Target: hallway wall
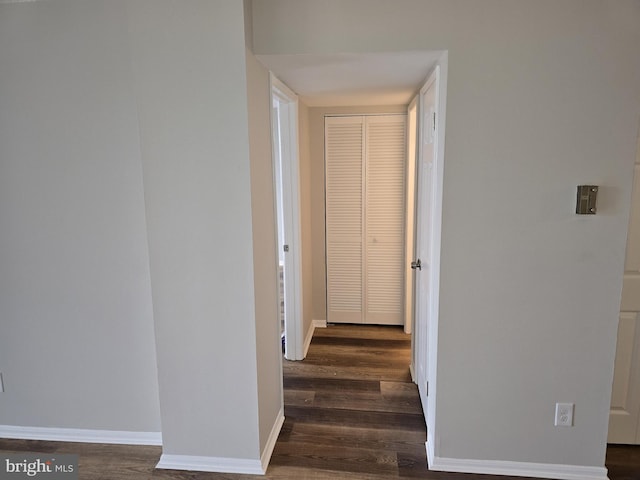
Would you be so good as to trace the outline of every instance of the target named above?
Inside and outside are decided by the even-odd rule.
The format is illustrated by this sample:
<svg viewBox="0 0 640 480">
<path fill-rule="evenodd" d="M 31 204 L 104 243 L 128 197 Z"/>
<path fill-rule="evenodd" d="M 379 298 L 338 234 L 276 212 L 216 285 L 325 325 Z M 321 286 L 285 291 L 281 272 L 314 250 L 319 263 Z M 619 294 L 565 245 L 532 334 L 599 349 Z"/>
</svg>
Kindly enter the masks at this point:
<svg viewBox="0 0 640 480">
<path fill-rule="evenodd" d="M 269 72 L 258 62 L 248 48 L 246 52 L 247 78 L 247 98 L 249 125 L 249 137 L 251 176 L 251 196 L 255 303 L 256 347 L 255 358 L 257 369 L 260 446 L 261 453 L 265 448 L 273 427 L 283 416 L 283 398 L 281 384 L 282 355 L 280 337 L 279 268 L 277 254 L 277 241 L 275 203 L 275 191 L 273 183 L 273 175 L 271 137 L 271 98 Z"/>
<path fill-rule="evenodd" d="M 260 461 L 257 361 L 256 302 L 254 279 L 251 166 L 243 3 L 235 0 L 187 0 L 176 3 L 170 0 L 138 0 L 127 3 L 134 78 L 139 117 L 158 363 L 164 456 L 175 455 L 187 462 L 194 456 L 208 457 L 214 466 L 238 459 Z M 278 371 L 273 371 L 271 381 L 278 382 Z"/>
<path fill-rule="evenodd" d="M 312 231 L 314 215 L 313 213 L 312 192 L 314 180 L 312 159 L 310 146 L 311 132 L 311 109 L 300 99 L 298 103 L 299 125 L 299 147 L 300 203 L 302 254 L 302 295 L 303 331 L 302 336 L 305 340 L 313 327 L 312 322 L 315 318 L 314 313 L 313 293 L 318 283 L 313 274 L 313 245 L 314 239 Z"/>
</svg>

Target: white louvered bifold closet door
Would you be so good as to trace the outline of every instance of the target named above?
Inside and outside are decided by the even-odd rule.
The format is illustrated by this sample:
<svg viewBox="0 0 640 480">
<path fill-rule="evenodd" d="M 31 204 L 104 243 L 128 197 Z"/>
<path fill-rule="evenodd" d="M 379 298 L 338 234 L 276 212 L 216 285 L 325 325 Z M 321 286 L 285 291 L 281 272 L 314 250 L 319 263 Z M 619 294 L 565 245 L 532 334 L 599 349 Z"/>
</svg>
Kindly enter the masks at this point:
<svg viewBox="0 0 640 480">
<path fill-rule="evenodd" d="M 326 181 L 326 231 L 327 273 L 327 297 L 328 321 L 342 323 L 363 323 L 363 297 L 362 293 L 363 275 L 363 173 L 364 147 L 363 143 L 364 129 L 363 117 L 335 117 L 326 119 L 325 129 Z"/>
<path fill-rule="evenodd" d="M 401 325 L 404 321 L 404 228 L 406 142 L 405 133 L 405 116 L 372 116 L 365 119 L 366 160 L 365 247 L 365 323 Z"/>
<path fill-rule="evenodd" d="M 381 116 L 326 117 L 325 123 L 326 189 L 327 267 L 327 321 L 336 323 L 403 324 L 404 290 L 404 212 L 406 145 L 405 115 L 385 115 Z"/>
</svg>

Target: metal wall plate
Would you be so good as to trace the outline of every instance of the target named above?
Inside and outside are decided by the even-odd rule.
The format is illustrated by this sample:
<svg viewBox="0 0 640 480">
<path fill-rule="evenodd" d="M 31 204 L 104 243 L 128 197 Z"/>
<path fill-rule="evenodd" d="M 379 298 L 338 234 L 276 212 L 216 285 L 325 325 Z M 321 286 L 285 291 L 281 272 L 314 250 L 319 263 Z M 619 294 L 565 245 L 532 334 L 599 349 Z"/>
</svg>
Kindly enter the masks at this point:
<svg viewBox="0 0 640 480">
<path fill-rule="evenodd" d="M 596 205 L 598 186 L 592 185 L 582 185 L 577 187 L 577 193 L 576 214 L 595 214 L 597 210 Z"/>
</svg>

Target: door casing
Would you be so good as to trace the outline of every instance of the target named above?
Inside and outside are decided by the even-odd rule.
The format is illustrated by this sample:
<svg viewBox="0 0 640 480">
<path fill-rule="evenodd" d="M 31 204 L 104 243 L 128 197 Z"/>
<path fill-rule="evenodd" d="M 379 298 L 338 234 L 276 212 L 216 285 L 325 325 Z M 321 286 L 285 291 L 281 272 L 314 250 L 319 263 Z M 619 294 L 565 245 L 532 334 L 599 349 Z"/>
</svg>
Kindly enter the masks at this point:
<svg viewBox="0 0 640 480">
<path fill-rule="evenodd" d="M 283 216 L 284 238 L 282 243 L 289 247 L 284 255 L 285 317 L 285 357 L 289 360 L 300 360 L 304 359 L 302 316 L 302 292 L 300 194 L 298 142 L 298 96 L 275 76 L 270 74 L 270 87 L 272 98 L 277 98 L 280 104 L 279 113 L 279 128 L 272 124 L 272 136 L 280 134 L 281 173 L 276 166 L 276 142 L 274 138 L 273 165 L 273 177 L 274 191 L 277 187 L 277 176 L 279 172 L 282 179 L 281 183 L 283 204 L 281 210 Z M 278 204 L 273 207 L 278 211 Z"/>
</svg>

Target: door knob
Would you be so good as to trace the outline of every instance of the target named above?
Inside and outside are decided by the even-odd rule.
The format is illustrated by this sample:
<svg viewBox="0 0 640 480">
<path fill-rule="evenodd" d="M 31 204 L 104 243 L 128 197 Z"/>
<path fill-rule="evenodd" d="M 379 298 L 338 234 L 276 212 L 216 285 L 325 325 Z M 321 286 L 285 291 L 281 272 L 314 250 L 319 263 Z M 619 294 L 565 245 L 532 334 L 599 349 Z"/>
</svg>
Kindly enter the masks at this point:
<svg viewBox="0 0 640 480">
<path fill-rule="evenodd" d="M 415 270 L 417 270 L 415 269 L 421 270 L 421 260 L 419 259 L 416 261 L 411 262 L 411 268 Z"/>
</svg>

